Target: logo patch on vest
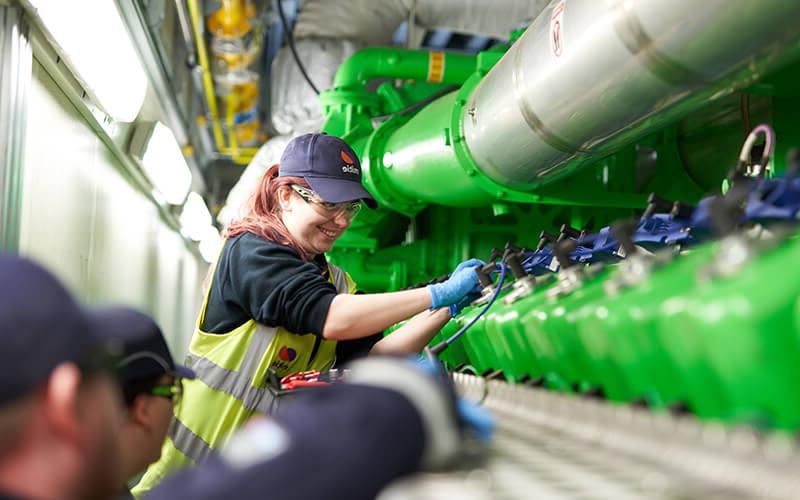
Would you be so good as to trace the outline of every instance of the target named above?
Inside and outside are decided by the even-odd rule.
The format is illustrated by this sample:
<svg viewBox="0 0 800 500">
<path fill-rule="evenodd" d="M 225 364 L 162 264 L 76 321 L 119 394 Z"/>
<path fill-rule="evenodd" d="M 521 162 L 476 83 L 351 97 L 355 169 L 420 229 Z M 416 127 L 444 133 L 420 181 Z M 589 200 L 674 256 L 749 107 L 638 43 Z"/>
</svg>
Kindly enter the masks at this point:
<svg viewBox="0 0 800 500">
<path fill-rule="evenodd" d="M 291 362 L 297 357 L 297 353 L 295 349 L 287 347 L 288 346 L 283 346 L 279 351 L 279 355 L 280 359 L 287 362 Z"/>
</svg>

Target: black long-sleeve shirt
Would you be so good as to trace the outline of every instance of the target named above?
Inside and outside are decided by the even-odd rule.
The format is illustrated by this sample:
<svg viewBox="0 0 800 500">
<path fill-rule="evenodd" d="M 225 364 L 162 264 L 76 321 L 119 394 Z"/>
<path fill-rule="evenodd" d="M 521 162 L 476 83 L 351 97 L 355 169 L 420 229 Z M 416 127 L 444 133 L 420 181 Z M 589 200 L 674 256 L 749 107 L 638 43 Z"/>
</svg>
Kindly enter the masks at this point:
<svg viewBox="0 0 800 500">
<path fill-rule="evenodd" d="M 251 319 L 269 326 L 280 326 L 291 332 L 302 334 L 312 333 L 321 337 L 331 302 L 337 293 L 335 288 L 328 280 L 328 266 L 324 255 L 319 255 L 312 261 L 303 260 L 295 249 L 263 238 L 252 233 L 247 232 L 228 239 L 221 253 L 213 278 L 207 307 L 201 329 L 208 333 L 227 333 Z M 345 362 L 366 353 L 383 335 L 379 333 L 362 339 L 337 342 L 337 363 Z"/>
</svg>

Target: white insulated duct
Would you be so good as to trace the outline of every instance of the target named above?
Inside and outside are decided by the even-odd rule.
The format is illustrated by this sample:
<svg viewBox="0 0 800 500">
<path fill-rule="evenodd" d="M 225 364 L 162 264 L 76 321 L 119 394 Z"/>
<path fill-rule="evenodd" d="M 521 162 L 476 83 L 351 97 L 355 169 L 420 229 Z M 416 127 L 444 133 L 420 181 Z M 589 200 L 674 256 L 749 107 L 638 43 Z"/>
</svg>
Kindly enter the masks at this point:
<svg viewBox="0 0 800 500">
<path fill-rule="evenodd" d="M 402 22 L 407 20 L 414 0 L 305 0 L 296 22 L 294 33 L 297 38 L 344 38 L 360 41 L 370 46 L 389 44 L 395 31 Z M 415 31 L 423 34 L 424 30 L 443 29 L 501 39 L 506 39 L 511 31 L 523 23 L 532 21 L 549 4 L 548 0 L 415 0 Z"/>
<path fill-rule="evenodd" d="M 318 97 L 304 79 L 290 51 L 286 46 L 279 50 L 272 65 L 271 82 L 271 115 L 273 128 L 281 134 L 298 134 L 302 131 L 318 130 L 322 126 L 324 119 L 320 107 Z M 296 51 L 310 78 L 319 89 L 326 89 L 332 87 L 335 74 L 342 62 L 355 52 L 363 48 L 363 44 L 346 39 L 326 38 L 322 39 L 307 39 L 295 41 Z"/>
<path fill-rule="evenodd" d="M 217 216 L 217 220 L 226 228 L 231 221 L 241 215 L 247 201 L 262 174 L 272 165 L 278 163 L 281 155 L 291 137 L 287 135 L 273 136 L 266 142 L 261 147 L 242 174 L 236 184 L 231 190 L 224 205 Z"/>
</svg>

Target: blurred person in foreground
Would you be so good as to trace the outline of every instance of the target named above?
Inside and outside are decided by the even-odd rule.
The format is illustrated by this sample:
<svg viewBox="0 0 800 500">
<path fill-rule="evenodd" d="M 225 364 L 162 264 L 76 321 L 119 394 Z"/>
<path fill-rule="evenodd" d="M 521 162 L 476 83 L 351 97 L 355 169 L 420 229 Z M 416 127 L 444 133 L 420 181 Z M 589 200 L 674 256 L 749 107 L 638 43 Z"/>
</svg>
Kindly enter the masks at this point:
<svg viewBox="0 0 800 500">
<path fill-rule="evenodd" d="M 144 496 L 144 500 L 164 500 L 182 498 L 197 500 L 237 499 L 314 500 L 319 499 L 372 500 L 391 482 L 419 471 L 440 470 L 458 463 L 465 450 L 488 440 L 493 428 L 491 417 L 480 408 L 456 397 L 449 379 L 436 363 L 405 358 L 371 356 L 352 363 L 343 381 L 299 394 L 277 414 L 269 417 L 257 416 L 240 428 L 219 452 L 214 451 L 200 464 L 171 476 Z"/>
<path fill-rule="evenodd" d="M 155 360 L 163 346 L 148 348 L 146 342 L 121 345 L 118 339 L 130 339 L 130 333 L 153 327 L 149 319 L 122 307 L 88 311 L 78 306 L 58 281 L 40 266 L 19 257 L 0 256 L 0 334 L 5 342 L 0 357 L 0 499 L 113 499 L 123 492 L 126 476 L 157 456 L 151 444 L 162 432 L 168 411 L 171 401 L 156 411 L 155 401 L 140 401 L 151 410 L 126 410 L 112 370 L 119 365 L 123 379 L 127 363 L 140 359 Z M 299 394 L 277 417 L 256 417 L 232 437 L 221 453 L 211 452 L 200 466 L 172 476 L 144 498 L 153 500 L 187 498 L 195 500 L 248 499 L 301 499 L 336 498 L 351 500 L 371 500 L 390 482 L 420 470 L 438 469 L 453 463 L 473 436 L 486 440 L 493 429 L 489 415 L 457 398 L 446 376 L 435 365 L 403 358 L 372 357 L 352 364 L 345 381 Z M 168 367 L 143 394 L 177 394 L 174 379 L 190 375 L 162 357 Z M 135 412 L 153 412 L 148 425 L 133 431 Z"/>
<path fill-rule="evenodd" d="M 144 471 L 148 465 L 159 459 L 163 443 L 173 416 L 173 405 L 178 402 L 182 394 L 182 380 L 195 378 L 194 371 L 175 363 L 160 328 L 150 316 L 131 308 L 116 305 L 97 313 L 103 316 L 117 319 L 118 327 L 104 333 L 111 340 L 121 344 L 122 354 L 116 365 L 117 378 L 121 387 L 126 409 L 124 422 L 120 433 L 121 445 L 121 478 L 125 481 L 131 480 Z M 133 498 L 124 481 L 119 488 L 120 498 Z"/>
<path fill-rule="evenodd" d="M 0 498 L 39 499 L 75 499 L 88 500 L 108 498 L 117 493 L 120 482 L 119 441 L 116 435 L 123 423 L 123 405 L 113 375 L 113 346 L 106 341 L 101 333 L 115 328 L 118 323 L 113 314 L 100 315 L 82 308 L 50 273 L 28 260 L 17 257 L 0 255 L 0 336 L 3 346 L 0 350 Z"/>
</svg>

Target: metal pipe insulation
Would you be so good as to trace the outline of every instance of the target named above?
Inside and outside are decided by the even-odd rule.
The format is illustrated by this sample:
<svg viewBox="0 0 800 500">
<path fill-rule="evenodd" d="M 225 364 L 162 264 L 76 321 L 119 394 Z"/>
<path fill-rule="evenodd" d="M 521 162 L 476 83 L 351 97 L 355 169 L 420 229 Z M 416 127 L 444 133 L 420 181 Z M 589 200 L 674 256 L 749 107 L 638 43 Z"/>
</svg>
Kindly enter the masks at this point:
<svg viewBox="0 0 800 500">
<path fill-rule="evenodd" d="M 469 95 L 461 115 L 463 138 L 476 167 L 494 181 L 513 190 L 531 191 L 544 182 L 569 173 L 587 161 L 612 152 L 640 136 L 664 126 L 712 99 L 725 95 L 752 82 L 785 59 L 789 49 L 795 49 L 800 32 L 796 21 L 800 15 L 800 2 L 780 0 L 671 0 L 554 0 Z"/>
</svg>

